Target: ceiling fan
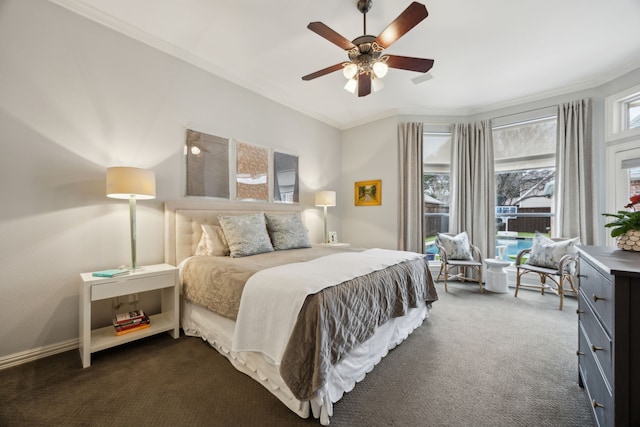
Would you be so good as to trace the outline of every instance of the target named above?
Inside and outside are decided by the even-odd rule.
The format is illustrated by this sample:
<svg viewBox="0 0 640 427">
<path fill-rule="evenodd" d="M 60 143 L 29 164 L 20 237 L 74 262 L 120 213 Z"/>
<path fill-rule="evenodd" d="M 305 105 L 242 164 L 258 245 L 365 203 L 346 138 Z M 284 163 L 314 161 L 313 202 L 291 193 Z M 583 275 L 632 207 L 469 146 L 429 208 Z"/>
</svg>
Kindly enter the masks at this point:
<svg viewBox="0 0 640 427">
<path fill-rule="evenodd" d="M 372 0 L 357 0 L 357 9 L 364 15 L 364 35 L 350 41 L 321 22 L 312 22 L 306 27 L 346 51 L 350 61 L 333 65 L 302 77 L 303 80 L 308 81 L 342 69 L 344 75 L 348 80 L 344 88 L 354 94 L 357 88 L 359 98 L 369 95 L 373 86 L 374 92 L 382 88 L 382 78 L 388 72 L 388 67 L 425 73 L 432 68 L 435 60 L 384 54 L 382 52 L 428 16 L 427 7 L 417 2 L 413 2 L 390 24 L 377 36 L 366 35 L 366 14 L 372 6 Z"/>
</svg>

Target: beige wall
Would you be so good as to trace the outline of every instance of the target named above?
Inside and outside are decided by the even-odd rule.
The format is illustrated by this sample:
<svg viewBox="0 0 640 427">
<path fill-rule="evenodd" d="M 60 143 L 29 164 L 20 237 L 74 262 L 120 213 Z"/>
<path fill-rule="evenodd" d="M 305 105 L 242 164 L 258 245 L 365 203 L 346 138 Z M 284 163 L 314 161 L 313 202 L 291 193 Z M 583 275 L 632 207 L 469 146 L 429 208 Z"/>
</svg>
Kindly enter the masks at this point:
<svg viewBox="0 0 640 427">
<path fill-rule="evenodd" d="M 0 357 L 62 343 L 71 343 L 78 338 L 78 292 L 79 273 L 123 265 L 130 261 L 128 204 L 105 196 L 105 169 L 109 166 L 125 165 L 153 169 L 157 176 L 157 199 L 138 203 L 138 261 L 139 265 L 164 262 L 163 201 L 181 199 L 185 189 L 183 147 L 186 127 L 269 147 L 278 148 L 300 155 L 301 203 L 306 207 L 312 241 L 322 241 L 322 211 L 313 205 L 313 193 L 318 189 L 339 188 L 341 155 L 339 131 L 90 21 L 46 1 L 9 0 L 0 2 L 0 196 L 2 200 L 0 219 Z M 339 231 L 338 211 L 330 213 L 331 228 Z M 108 305 L 102 315 L 109 319 L 110 311 Z"/>
</svg>

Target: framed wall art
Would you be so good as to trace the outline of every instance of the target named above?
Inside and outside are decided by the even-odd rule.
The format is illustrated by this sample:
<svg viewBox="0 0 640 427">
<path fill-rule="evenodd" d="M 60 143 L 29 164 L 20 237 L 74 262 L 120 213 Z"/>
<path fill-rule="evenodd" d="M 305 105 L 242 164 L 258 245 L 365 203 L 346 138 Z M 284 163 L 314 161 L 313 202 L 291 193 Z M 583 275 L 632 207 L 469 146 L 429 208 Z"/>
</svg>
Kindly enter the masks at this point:
<svg viewBox="0 0 640 427">
<path fill-rule="evenodd" d="M 269 184 L 268 180 L 269 166 L 269 149 L 237 141 L 236 146 L 236 197 L 240 200 L 254 200 L 269 201 Z"/>
<path fill-rule="evenodd" d="M 381 180 L 372 180 L 370 181 L 365 181 L 355 182 L 354 190 L 355 206 L 374 206 L 381 205 L 382 188 L 381 187 Z"/>
<path fill-rule="evenodd" d="M 227 138 L 211 135 L 193 130 L 187 128 L 185 147 L 186 169 L 186 196 L 195 196 L 229 198 L 229 167 L 228 163 L 229 153 L 229 142 Z"/>
<path fill-rule="evenodd" d="M 291 203 L 299 203 L 299 186 L 298 157 L 293 155 L 274 151 L 273 153 L 274 175 L 273 179 L 274 183 L 274 189 L 273 196 L 274 202 Z"/>
</svg>

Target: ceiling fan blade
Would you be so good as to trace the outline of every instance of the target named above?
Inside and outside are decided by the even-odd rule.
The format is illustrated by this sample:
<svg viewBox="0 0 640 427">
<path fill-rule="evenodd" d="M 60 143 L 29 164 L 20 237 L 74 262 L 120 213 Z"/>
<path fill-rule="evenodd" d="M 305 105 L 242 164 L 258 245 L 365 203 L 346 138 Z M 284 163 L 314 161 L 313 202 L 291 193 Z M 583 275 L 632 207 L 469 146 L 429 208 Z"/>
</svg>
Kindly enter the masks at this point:
<svg viewBox="0 0 640 427">
<path fill-rule="evenodd" d="M 371 92 L 371 78 L 369 74 L 365 73 L 361 73 L 358 77 L 358 97 L 363 97 L 369 95 Z"/>
<path fill-rule="evenodd" d="M 345 50 L 350 50 L 356 46 L 350 41 L 327 26 L 321 22 L 311 22 L 307 27 L 307 28 L 336 45 Z"/>
<path fill-rule="evenodd" d="M 342 69 L 344 64 L 340 63 L 334 65 L 315 72 L 302 77 L 303 80 L 308 81 L 325 75 Z"/>
<path fill-rule="evenodd" d="M 417 2 L 413 2 L 390 24 L 383 30 L 377 38 L 376 41 L 382 48 L 387 48 L 428 16 L 427 10 L 425 6 Z"/>
<path fill-rule="evenodd" d="M 386 62 L 389 67 L 394 68 L 425 73 L 429 71 L 434 65 L 434 60 L 430 59 L 417 58 L 411 57 L 392 55 L 385 55 L 389 57 Z"/>
</svg>

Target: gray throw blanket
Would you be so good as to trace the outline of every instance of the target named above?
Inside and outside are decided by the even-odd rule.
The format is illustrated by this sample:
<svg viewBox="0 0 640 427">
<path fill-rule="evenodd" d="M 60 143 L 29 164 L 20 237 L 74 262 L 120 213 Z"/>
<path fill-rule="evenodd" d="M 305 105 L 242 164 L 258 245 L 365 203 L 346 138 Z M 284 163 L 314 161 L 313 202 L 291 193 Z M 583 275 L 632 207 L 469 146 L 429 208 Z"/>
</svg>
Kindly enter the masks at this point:
<svg viewBox="0 0 640 427">
<path fill-rule="evenodd" d="M 411 260 L 348 281 L 336 286 L 327 288 L 318 293 L 307 297 L 288 342 L 280 367 L 280 374 L 294 395 L 301 400 L 309 400 L 326 384 L 330 367 L 335 364 L 356 345 L 365 341 L 372 336 L 376 328 L 392 318 L 405 315 L 409 308 L 415 308 L 420 300 L 430 304 L 439 299 L 425 258 Z"/>
</svg>

